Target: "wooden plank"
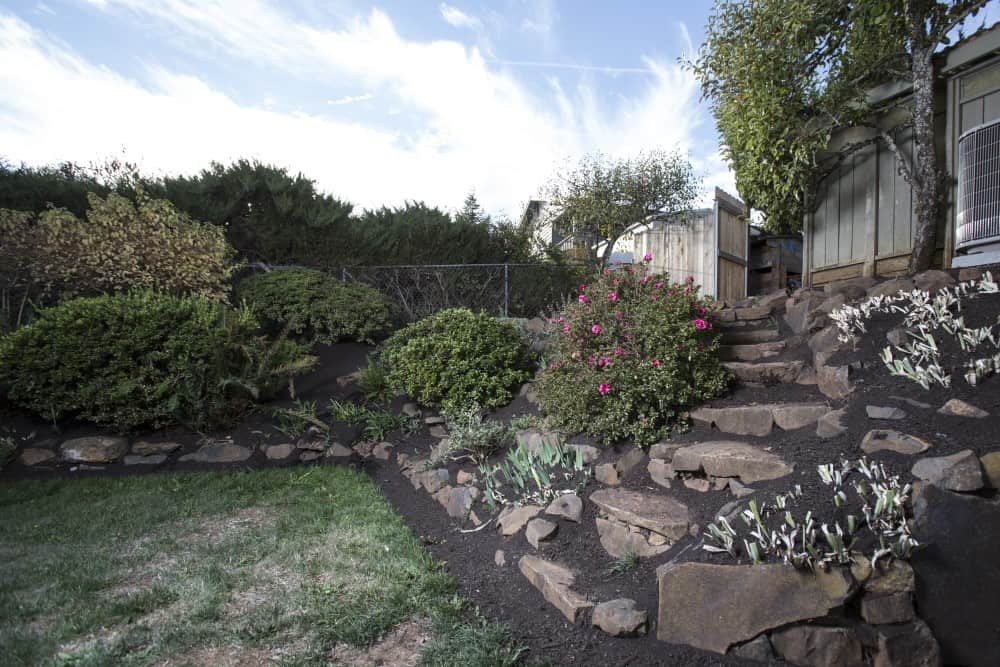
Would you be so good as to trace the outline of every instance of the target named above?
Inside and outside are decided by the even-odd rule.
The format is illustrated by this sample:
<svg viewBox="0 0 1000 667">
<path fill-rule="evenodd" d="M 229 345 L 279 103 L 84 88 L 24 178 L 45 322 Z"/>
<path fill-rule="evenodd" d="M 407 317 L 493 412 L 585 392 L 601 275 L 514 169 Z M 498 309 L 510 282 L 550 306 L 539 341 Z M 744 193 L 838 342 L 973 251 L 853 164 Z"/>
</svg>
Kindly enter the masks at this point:
<svg viewBox="0 0 1000 667">
<path fill-rule="evenodd" d="M 876 254 L 893 251 L 894 203 L 895 167 L 892 153 L 883 144 L 878 145 L 878 196 L 876 220 L 877 227 Z"/>
<path fill-rule="evenodd" d="M 825 236 L 826 248 L 824 265 L 839 263 L 839 256 L 837 251 L 839 240 L 839 220 L 840 176 L 839 172 L 831 176 L 830 183 L 829 195 L 826 199 L 826 231 Z"/>
<path fill-rule="evenodd" d="M 865 259 L 869 256 L 866 252 L 869 230 L 874 228 L 874 206 L 870 199 L 870 195 L 874 188 L 873 183 L 876 177 L 874 166 L 875 158 L 871 150 L 867 149 L 857 155 L 854 166 L 854 180 L 852 213 L 853 223 L 850 259 Z"/>
<path fill-rule="evenodd" d="M 852 248 L 854 194 L 854 171 L 855 155 L 845 161 L 840 173 L 839 186 L 839 208 L 838 223 L 839 233 L 837 251 L 837 262 L 842 263 L 853 259 L 851 252 Z"/>
<path fill-rule="evenodd" d="M 721 300 L 730 300 L 737 301 L 746 297 L 745 282 L 746 270 L 744 266 L 734 263 L 727 259 L 719 257 L 719 293 L 718 298 Z"/>
<path fill-rule="evenodd" d="M 898 163 L 894 158 L 893 165 L 894 178 L 893 223 L 893 235 L 892 252 L 907 252 L 911 249 L 912 229 L 911 187 L 899 172 Z M 904 154 L 912 156 L 912 133 L 907 130 L 897 134 L 897 143 Z"/>
<path fill-rule="evenodd" d="M 807 244 L 809 248 L 810 267 L 818 267 L 826 264 L 825 244 L 826 226 L 826 202 L 827 190 L 826 186 L 821 186 L 818 196 L 819 200 L 815 211 L 811 216 L 811 230 L 806 236 Z"/>
<path fill-rule="evenodd" d="M 856 262 L 843 266 L 819 270 L 812 273 L 812 284 L 817 285 L 861 276 L 863 271 L 863 262 Z"/>
</svg>

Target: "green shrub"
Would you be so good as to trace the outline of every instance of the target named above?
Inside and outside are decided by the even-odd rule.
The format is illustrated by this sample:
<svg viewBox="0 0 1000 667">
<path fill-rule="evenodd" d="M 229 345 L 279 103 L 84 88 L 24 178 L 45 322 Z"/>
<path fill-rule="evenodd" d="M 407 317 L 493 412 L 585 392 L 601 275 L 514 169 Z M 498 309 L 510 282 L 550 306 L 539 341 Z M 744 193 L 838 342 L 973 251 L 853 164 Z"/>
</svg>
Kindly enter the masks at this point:
<svg viewBox="0 0 1000 667">
<path fill-rule="evenodd" d="M 577 299 L 569 304 L 555 322 L 561 329 L 548 351 L 554 358 L 535 384 L 541 410 L 552 416 L 558 425 L 574 432 L 586 432 L 609 443 L 628 438 L 643 446 L 663 437 L 690 406 L 723 393 L 728 383 L 728 374 L 717 358 L 718 338 L 710 320 L 709 303 L 700 297 L 690 278 L 685 284 L 670 285 L 666 275 L 648 275 L 645 263 L 636 266 L 606 272 L 590 285 L 581 285 Z"/>
<path fill-rule="evenodd" d="M 533 361 L 515 326 L 507 322 L 500 322 L 485 313 L 475 314 L 465 309 L 442 310 L 397 332 L 387 340 L 383 352 L 383 358 L 389 370 L 389 379 L 395 389 L 404 391 L 423 405 L 440 405 L 447 410 L 456 411 L 475 406 L 489 409 L 507 404 L 512 398 L 512 390 L 529 378 Z"/>
<path fill-rule="evenodd" d="M 252 276 L 238 283 L 237 297 L 253 305 L 257 314 L 269 325 L 277 327 L 289 326 L 295 333 L 306 335 L 317 342 L 330 343 L 346 340 L 374 343 L 377 338 L 391 330 L 395 310 L 393 304 L 375 289 L 359 283 L 345 283 L 318 270 L 301 268 L 286 268 Z"/>
<path fill-rule="evenodd" d="M 177 210 L 166 200 L 150 198 L 138 188 L 135 202 L 113 192 L 104 199 L 94 194 L 88 195 L 89 208 L 84 222 L 65 209 L 49 209 L 40 214 L 0 209 L 0 265 L 8 268 L 47 302 L 83 295 L 119 292 L 135 289 L 153 289 L 177 295 L 194 295 L 225 301 L 230 291 L 229 280 L 236 267 L 234 249 L 227 243 L 222 228 L 195 221 Z"/>
<path fill-rule="evenodd" d="M 478 465 L 484 464 L 491 456 L 504 450 L 516 443 L 514 429 L 503 421 L 484 419 L 479 409 L 473 407 L 447 417 L 448 437 L 447 458 L 456 460 L 467 459 Z"/>
<path fill-rule="evenodd" d="M 72 416 L 125 431 L 142 426 L 157 427 L 180 422 L 200 428 L 225 423 L 290 381 L 293 374 L 308 369 L 316 359 L 306 356 L 306 348 L 281 337 L 272 343 L 254 334 L 259 326 L 248 309 L 235 309 L 197 297 L 176 297 L 145 291 L 117 295 L 74 299 L 41 312 L 35 321 L 0 340 L 0 387 L 4 387 L 11 401 L 54 420 Z"/>
</svg>

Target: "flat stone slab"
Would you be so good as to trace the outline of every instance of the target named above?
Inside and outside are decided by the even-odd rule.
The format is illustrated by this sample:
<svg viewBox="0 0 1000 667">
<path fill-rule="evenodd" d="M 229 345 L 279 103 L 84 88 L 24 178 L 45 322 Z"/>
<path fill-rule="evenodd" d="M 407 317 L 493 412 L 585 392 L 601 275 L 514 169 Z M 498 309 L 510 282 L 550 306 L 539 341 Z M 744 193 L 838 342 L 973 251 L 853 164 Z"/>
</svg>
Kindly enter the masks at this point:
<svg viewBox="0 0 1000 667">
<path fill-rule="evenodd" d="M 539 590 L 547 601 L 558 609 L 570 623 L 575 623 L 582 611 L 592 608 L 593 604 L 570 589 L 575 580 L 575 575 L 569 568 L 562 564 L 550 561 L 531 555 L 523 555 L 518 562 L 519 569 L 529 582 Z"/>
<path fill-rule="evenodd" d="M 884 406 L 866 405 L 866 413 L 869 419 L 890 420 L 902 420 L 906 418 L 906 412 L 895 406 Z"/>
<path fill-rule="evenodd" d="M 846 409 L 832 410 L 818 420 L 816 432 L 817 436 L 821 438 L 827 439 L 839 436 L 847 432 L 847 427 L 844 422 L 846 415 Z"/>
<path fill-rule="evenodd" d="M 137 465 L 158 465 L 164 463 L 167 459 L 167 454 L 151 454 L 149 455 L 128 455 L 123 458 L 123 463 L 128 466 Z"/>
<path fill-rule="evenodd" d="M 715 441 L 701 443 L 681 448 L 673 456 L 674 471 L 696 472 L 700 470 L 713 477 L 737 477 L 744 483 L 751 484 L 755 482 L 776 479 L 790 474 L 794 468 L 775 454 L 745 443 L 733 441 Z"/>
<path fill-rule="evenodd" d="M 186 460 L 191 460 L 204 463 L 229 463 L 245 461 L 251 457 L 253 452 L 250 448 L 230 443 L 214 443 L 203 446 Z"/>
<path fill-rule="evenodd" d="M 764 328 L 766 329 L 734 330 L 728 330 L 722 334 L 721 340 L 724 345 L 739 345 L 763 343 L 776 341 L 780 339 L 780 331 L 776 328 Z"/>
<path fill-rule="evenodd" d="M 508 505 L 501 512 L 497 519 L 497 525 L 502 535 L 509 536 L 514 534 L 521 530 L 527 523 L 541 512 L 543 508 L 536 505 L 527 505 L 516 507 Z"/>
<path fill-rule="evenodd" d="M 854 391 L 854 386 L 850 379 L 850 369 L 848 365 L 832 367 L 834 366 L 821 365 L 816 369 L 817 385 L 818 389 L 827 397 L 834 400 L 840 400 L 845 398 Z"/>
<path fill-rule="evenodd" d="M 47 462 L 56 458 L 56 454 L 51 450 L 41 448 L 31 447 L 23 450 L 19 457 L 21 463 L 27 466 L 32 466 Z"/>
<path fill-rule="evenodd" d="M 921 458 L 912 467 L 911 474 L 924 481 L 952 491 L 961 492 L 976 491 L 984 487 L 984 478 L 980 460 L 973 451 L 967 449 L 952 455 L 946 456 Z"/>
<path fill-rule="evenodd" d="M 777 356 L 785 349 L 786 345 L 783 340 L 755 343 L 731 344 L 721 345 L 719 349 L 719 358 L 724 360 L 753 362 Z"/>
<path fill-rule="evenodd" d="M 647 630 L 647 611 L 636 609 L 636 601 L 626 598 L 622 598 L 601 603 L 594 607 L 592 614 L 592 624 L 611 636 L 636 636 L 645 635 Z"/>
<path fill-rule="evenodd" d="M 650 475 L 651 479 L 657 484 L 665 488 L 671 488 L 672 484 L 672 480 L 676 479 L 676 474 L 671 463 L 661 459 L 651 459 L 647 466 L 647 471 Z"/>
<path fill-rule="evenodd" d="M 773 416 L 776 425 L 783 430 L 794 430 L 815 424 L 830 411 L 827 405 L 820 403 L 797 403 L 795 404 L 775 404 L 771 406 Z"/>
<path fill-rule="evenodd" d="M 450 494 L 446 508 L 449 516 L 456 519 L 463 519 L 468 516 L 472 508 L 474 501 L 479 497 L 480 493 L 479 489 L 474 486 L 459 486 L 453 488 Z"/>
<path fill-rule="evenodd" d="M 60 445 L 60 454 L 65 461 L 77 463 L 110 463 L 122 457 L 128 450 L 128 444 L 125 438 L 105 436 L 90 436 L 88 437 L 76 438 L 65 441 Z"/>
<path fill-rule="evenodd" d="M 354 450 L 338 442 L 331 443 L 325 452 L 325 456 L 329 458 L 349 458 L 355 454 Z"/>
<path fill-rule="evenodd" d="M 914 455 L 925 451 L 931 448 L 931 444 L 914 436 L 892 430 L 875 429 L 868 432 L 862 440 L 861 447 L 864 452 L 870 454 L 881 451 L 890 451 L 907 455 Z"/>
<path fill-rule="evenodd" d="M 746 362 L 723 362 L 723 366 L 730 370 L 742 383 L 763 385 L 779 383 L 795 383 L 803 368 L 804 362 L 800 360 L 795 361 L 750 363 Z"/>
<path fill-rule="evenodd" d="M 814 665 L 818 667 L 851 667 L 864 664 L 862 646 L 859 640 L 847 627 L 797 626 L 780 630 L 771 634 L 771 643 L 775 652 L 791 665 Z"/>
<path fill-rule="evenodd" d="M 824 616 L 831 610 L 844 604 L 853 592 L 854 581 L 849 572 L 839 568 L 807 574 L 785 564 L 747 565 L 718 565 L 699 563 L 666 564 L 657 569 L 659 600 L 657 639 L 673 643 L 685 644 L 722 654 L 732 645 L 752 639 L 765 631 L 797 622 Z"/>
<path fill-rule="evenodd" d="M 621 522 L 596 516 L 595 523 L 602 547 L 614 558 L 623 558 L 630 554 L 643 558 L 648 558 L 656 556 L 668 550 L 676 540 L 669 540 L 662 536 L 657 541 L 662 544 L 651 544 L 649 540 L 639 532 L 631 530 L 629 526 Z M 659 534 L 650 532 L 650 535 Z"/>
<path fill-rule="evenodd" d="M 288 458 L 298 449 L 295 445 L 287 443 L 285 444 L 269 445 L 264 451 L 266 457 L 270 460 L 283 460 Z"/>
<path fill-rule="evenodd" d="M 561 495 L 553 500 L 546 509 L 545 514 L 553 516 L 558 516 L 577 523 L 581 521 L 583 506 L 582 500 L 574 493 Z"/>
<path fill-rule="evenodd" d="M 541 518 L 534 518 L 529 521 L 526 527 L 525 532 L 526 539 L 533 547 L 537 549 L 541 548 L 541 543 L 552 539 L 555 535 L 558 529 L 558 524 Z"/>
<path fill-rule="evenodd" d="M 596 491 L 590 495 L 590 499 L 605 513 L 627 524 L 647 529 L 675 541 L 679 540 L 687 533 L 690 521 L 690 515 L 687 507 L 669 496 L 658 494 L 647 494 L 620 488 L 609 488 Z"/>
<path fill-rule="evenodd" d="M 980 459 L 984 474 L 985 480 L 990 487 L 995 489 L 1000 487 L 1000 451 L 994 451 L 983 455 Z"/>
<path fill-rule="evenodd" d="M 989 417 L 989 413 L 971 404 L 956 398 L 953 398 L 945 403 L 937 412 L 941 414 L 951 416 L 957 416 L 971 418 L 984 418 Z"/>
<path fill-rule="evenodd" d="M 180 443 L 167 441 L 163 442 L 156 442 L 140 441 L 133 444 L 131 448 L 131 453 L 135 455 L 146 456 L 160 454 L 169 454 L 175 451 L 181 447 Z"/>
<path fill-rule="evenodd" d="M 774 421 L 771 409 L 767 406 L 739 406 L 724 408 L 701 408 L 694 410 L 691 414 L 691 418 L 715 427 L 722 432 L 739 435 L 765 436 L 771 433 Z"/>
</svg>

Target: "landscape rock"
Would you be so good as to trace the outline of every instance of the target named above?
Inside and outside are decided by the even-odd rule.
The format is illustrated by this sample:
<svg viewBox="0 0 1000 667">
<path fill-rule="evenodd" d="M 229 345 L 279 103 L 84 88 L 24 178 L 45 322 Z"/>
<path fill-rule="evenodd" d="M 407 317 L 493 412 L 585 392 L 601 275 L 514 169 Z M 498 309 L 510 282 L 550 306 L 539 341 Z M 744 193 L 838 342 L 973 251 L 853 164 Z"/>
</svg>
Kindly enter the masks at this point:
<svg viewBox="0 0 1000 667">
<path fill-rule="evenodd" d="M 768 306 L 752 306 L 748 307 L 735 308 L 735 312 L 736 320 L 754 320 L 765 319 L 771 315 L 771 308 Z"/>
<path fill-rule="evenodd" d="M 995 565 L 1000 562 L 1000 503 L 971 495 L 953 493 L 933 485 L 925 484 L 918 487 L 913 498 L 913 536 L 924 546 L 912 554 L 911 563 L 917 577 L 916 604 L 920 616 L 929 626 L 940 647 L 944 663 L 975 667 L 1000 666 L 1000 636 L 997 632 L 997 620 L 1000 616 L 1000 568 Z"/>
<path fill-rule="evenodd" d="M 50 461 L 56 458 L 56 454 L 50 450 L 33 447 L 23 449 L 19 457 L 22 464 L 29 466 L 33 466 Z"/>
<path fill-rule="evenodd" d="M 844 422 L 846 415 L 846 409 L 839 409 L 830 411 L 818 420 L 816 433 L 818 437 L 827 439 L 839 436 L 847 432 L 847 427 Z"/>
<path fill-rule="evenodd" d="M 594 605 L 570 589 L 576 577 L 569 568 L 559 563 L 548 561 L 532 555 L 523 555 L 518 563 L 521 573 L 542 593 L 544 598 L 558 609 L 570 623 L 575 623 L 582 612 Z"/>
<path fill-rule="evenodd" d="M 676 474 L 671 463 L 661 459 L 651 459 L 647 466 L 647 470 L 652 480 L 657 484 L 665 488 L 671 488 L 672 480 L 676 478 Z"/>
<path fill-rule="evenodd" d="M 941 289 L 954 286 L 956 282 L 954 278 L 947 272 L 939 270 L 927 270 L 913 275 L 913 282 L 916 288 L 933 293 Z"/>
<path fill-rule="evenodd" d="M 323 452 L 308 450 L 302 452 L 299 457 L 300 462 L 308 462 L 315 461 L 319 459 L 324 455 Z"/>
<path fill-rule="evenodd" d="M 878 628 L 877 650 L 872 667 L 940 667 L 942 663 L 941 649 L 927 624 L 916 618 L 914 622 L 903 625 L 888 625 Z"/>
<path fill-rule="evenodd" d="M 392 443 L 385 442 L 381 442 L 373 446 L 372 453 L 375 458 L 379 460 L 388 460 L 393 447 Z"/>
<path fill-rule="evenodd" d="M 321 452 L 326 450 L 327 444 L 324 440 L 314 439 L 301 439 L 296 445 L 299 449 L 315 451 Z M 368 447 L 368 455 L 370 455 L 370 448 L 374 443 L 363 442 L 358 445 L 358 447 Z"/>
<path fill-rule="evenodd" d="M 773 649 L 767 635 L 763 633 L 751 641 L 733 647 L 728 654 L 746 660 L 767 663 L 775 659 Z"/>
<path fill-rule="evenodd" d="M 868 405 L 866 408 L 866 414 L 870 419 L 893 420 L 901 420 L 906 418 L 906 413 L 898 407 L 892 406 L 880 406 Z"/>
<path fill-rule="evenodd" d="M 479 497 L 480 493 L 479 488 L 472 486 L 460 486 L 452 488 L 447 505 L 447 514 L 451 517 L 457 519 L 464 519 L 469 513 L 475 500 Z"/>
<path fill-rule="evenodd" d="M 453 490 L 455 489 L 449 485 L 445 485 L 432 494 L 432 497 L 441 505 L 447 509 L 449 505 Z"/>
<path fill-rule="evenodd" d="M 594 477 L 596 481 L 606 485 L 616 485 L 620 482 L 618 472 L 614 464 L 606 463 L 594 467 Z"/>
<path fill-rule="evenodd" d="M 403 415 L 413 418 L 419 418 L 421 415 L 421 410 L 418 404 L 414 402 L 408 402 L 403 404 L 401 411 Z"/>
<path fill-rule="evenodd" d="M 347 458 L 353 456 L 355 451 L 338 442 L 334 442 L 330 444 L 325 452 L 325 456 L 329 458 Z M 402 469 L 406 464 L 405 460 L 398 463 Z"/>
<path fill-rule="evenodd" d="M 645 635 L 647 630 L 647 611 L 635 609 L 636 601 L 625 598 L 605 602 L 594 607 L 592 614 L 592 624 L 611 636 L 620 636 L 624 637 Z"/>
<path fill-rule="evenodd" d="M 988 412 L 957 398 L 953 398 L 946 402 L 937 412 L 944 415 L 974 418 L 985 418 L 990 416 Z"/>
<path fill-rule="evenodd" d="M 601 454 L 601 450 L 594 446 L 581 444 L 568 444 L 564 447 L 568 450 L 580 451 L 583 463 L 588 465 L 599 459 Z"/>
<path fill-rule="evenodd" d="M 525 530 L 525 536 L 527 540 L 533 547 L 537 549 L 541 548 L 541 543 L 554 537 L 558 529 L 558 524 L 541 518 L 534 518 L 529 521 Z"/>
<path fill-rule="evenodd" d="M 847 397 L 854 391 L 854 387 L 850 380 L 850 369 L 848 365 L 832 367 L 834 366 L 821 365 L 816 369 L 817 377 L 817 386 L 822 393 L 829 398 L 835 400 L 840 400 Z"/>
<path fill-rule="evenodd" d="M 673 458 L 674 471 L 695 472 L 701 470 L 707 475 L 718 477 L 737 477 L 746 484 L 780 478 L 793 472 L 793 467 L 774 454 L 746 443 L 731 441 L 714 441 L 690 445 L 677 450 Z"/>
<path fill-rule="evenodd" d="M 1000 451 L 994 451 L 986 454 L 981 457 L 981 463 L 985 480 L 989 487 L 995 489 L 1000 488 Z"/>
<path fill-rule="evenodd" d="M 444 416 L 438 415 L 432 415 L 424 418 L 423 420 L 424 424 L 428 426 L 441 425 L 445 424 L 446 420 Z"/>
<path fill-rule="evenodd" d="M 464 470 L 460 470 L 456 476 L 456 480 L 459 485 L 464 485 L 473 482 L 475 479 L 475 474 Z"/>
<path fill-rule="evenodd" d="M 704 493 L 709 491 L 710 487 L 710 484 L 708 480 L 703 478 L 685 478 L 683 481 L 684 486 L 689 489 Z"/>
<path fill-rule="evenodd" d="M 657 638 L 663 641 L 688 645 L 722 654 L 732 645 L 755 638 L 764 631 L 801 621 L 822 617 L 830 611 L 843 605 L 853 592 L 854 582 L 849 573 L 839 569 L 806 573 L 784 564 L 747 565 L 718 565 L 702 563 L 669 563 L 657 569 L 659 600 Z"/>
<path fill-rule="evenodd" d="M 545 510 L 546 515 L 559 516 L 577 523 L 581 521 L 583 506 L 582 500 L 574 493 L 560 495 L 554 499 Z"/>
<path fill-rule="evenodd" d="M 913 593 L 916 589 L 915 573 L 911 565 L 904 561 L 894 560 L 880 566 L 876 569 L 872 570 L 865 584 L 866 593 L 877 595 L 889 595 L 901 593 Z"/>
<path fill-rule="evenodd" d="M 335 379 L 337 383 L 341 388 L 345 388 L 357 382 L 362 376 L 362 372 L 360 369 L 352 373 L 339 376 Z"/>
<path fill-rule="evenodd" d="M 755 492 L 755 490 L 741 483 L 735 479 L 730 479 L 729 482 L 730 493 L 738 499 L 751 495 Z"/>
<path fill-rule="evenodd" d="M 694 410 L 691 414 L 691 418 L 717 428 L 724 433 L 740 435 L 767 436 L 771 432 L 774 420 L 771 408 L 767 406 L 739 406 L 724 408 L 701 408 Z"/>
<path fill-rule="evenodd" d="M 905 278 L 895 278 L 878 284 L 868 289 L 867 293 L 869 297 L 876 296 L 893 296 L 902 291 L 907 292 L 913 291 L 914 287 L 913 279 Z"/>
<path fill-rule="evenodd" d="M 676 443 L 669 443 L 661 442 L 651 446 L 649 452 L 649 457 L 652 459 L 661 460 L 671 462 L 675 451 L 684 445 Z"/>
<path fill-rule="evenodd" d="M 923 409 L 929 409 L 933 407 L 932 405 L 911 398 L 892 395 L 888 396 L 891 399 L 900 401 L 909 405 L 916 408 Z"/>
<path fill-rule="evenodd" d="M 131 446 L 131 453 L 137 455 L 144 456 L 160 454 L 169 454 L 175 451 L 181 447 L 181 443 L 167 441 L 161 442 L 138 441 Z"/>
<path fill-rule="evenodd" d="M 526 505 L 518 507 L 508 505 L 501 512 L 497 519 L 497 525 L 502 535 L 509 536 L 514 534 L 521 530 L 528 522 L 542 511 L 542 507 L 535 505 Z"/>
<path fill-rule="evenodd" d="M 636 467 L 644 461 L 646 457 L 644 452 L 639 447 L 633 447 L 625 453 L 615 462 L 614 466 L 618 474 L 619 478 L 624 478 Z"/>
<path fill-rule="evenodd" d="M 984 486 L 984 481 L 980 461 L 973 451 L 967 449 L 952 455 L 946 456 L 920 458 L 912 467 L 911 474 L 924 481 L 952 491 L 967 492 L 979 490 Z"/>
<path fill-rule="evenodd" d="M 191 460 L 204 463 L 232 463 L 244 461 L 248 459 L 252 456 L 253 452 L 251 448 L 229 443 L 212 443 L 204 445 L 195 452 Z"/>
<path fill-rule="evenodd" d="M 137 465 L 157 465 L 161 464 L 167 460 L 167 454 L 152 454 L 147 456 L 135 455 L 128 455 L 123 458 L 123 463 L 128 466 Z"/>
<path fill-rule="evenodd" d="M 771 634 L 771 644 L 778 655 L 791 664 L 806 667 L 858 667 L 864 664 L 861 642 L 847 628 L 818 626 L 796 626 L 777 631 Z"/>
<path fill-rule="evenodd" d="M 721 342 L 726 345 L 740 345 L 762 343 L 777 341 L 781 338 L 779 330 L 775 327 L 771 327 L 764 329 L 758 329 L 742 330 L 734 329 L 725 331 L 721 338 Z"/>
<path fill-rule="evenodd" d="M 719 347 L 719 358 L 726 360 L 752 362 L 777 356 L 786 348 L 786 343 L 781 340 L 756 343 L 726 344 Z"/>
<path fill-rule="evenodd" d="M 506 561 L 505 552 L 502 550 L 496 550 L 495 554 L 494 559 L 495 564 L 499 567 L 503 567 L 506 565 Z"/>
<path fill-rule="evenodd" d="M 428 493 L 433 494 L 440 490 L 444 486 L 450 482 L 450 476 L 447 469 L 438 468 L 425 471 L 418 475 L 419 485 L 423 487 Z"/>
<path fill-rule="evenodd" d="M 816 403 L 812 404 L 800 403 L 798 404 L 782 404 L 771 406 L 775 424 L 783 430 L 794 430 L 814 424 L 830 410 L 825 404 Z"/>
<path fill-rule="evenodd" d="M 283 460 L 289 458 L 297 449 L 295 445 L 287 443 L 267 446 L 264 450 L 265 456 L 270 460 Z"/>
<path fill-rule="evenodd" d="M 806 333 L 815 327 L 813 318 L 811 316 L 825 302 L 827 297 L 820 293 L 809 293 L 798 299 L 791 299 L 785 310 L 784 319 L 786 323 L 796 335 Z"/>
<path fill-rule="evenodd" d="M 534 428 L 519 431 L 515 434 L 518 445 L 536 454 L 538 453 L 543 446 L 560 447 L 564 444 L 564 439 L 560 433 Z"/>
<path fill-rule="evenodd" d="M 89 436 L 67 440 L 60 445 L 60 452 L 63 460 L 76 463 L 110 463 L 122 457 L 128 450 L 128 444 L 125 438 L 105 436 Z"/>
<path fill-rule="evenodd" d="M 633 530 L 625 523 L 601 517 L 596 517 L 595 522 L 602 547 L 614 558 L 623 558 L 630 554 L 643 558 L 651 558 L 667 551 L 675 540 L 672 541 L 661 535 L 655 540 L 649 539 L 640 532 Z M 658 534 L 650 532 L 650 537 Z"/>
<path fill-rule="evenodd" d="M 447 429 L 443 426 L 439 425 L 434 425 L 429 428 L 429 434 L 433 437 L 440 439 L 448 438 L 448 433 Z"/>
<path fill-rule="evenodd" d="M 865 453 L 872 454 L 881 451 L 891 451 L 906 455 L 914 455 L 925 451 L 931 448 L 931 444 L 914 436 L 892 430 L 875 429 L 868 432 L 862 440 L 861 447 Z"/>
<path fill-rule="evenodd" d="M 795 383 L 803 368 L 804 362 L 800 360 L 787 361 L 750 363 L 744 362 L 723 362 L 723 366 L 732 372 L 738 380 L 746 384 L 755 385 L 767 385 L 779 383 Z"/>
<path fill-rule="evenodd" d="M 861 614 L 863 619 L 870 624 L 879 625 L 909 622 L 915 618 L 915 612 L 913 607 L 912 594 L 908 592 L 895 593 L 886 595 L 876 595 L 866 592 L 861 601 Z"/>
<path fill-rule="evenodd" d="M 590 500 L 606 514 L 632 526 L 644 528 L 660 534 L 674 541 L 681 539 L 687 532 L 690 519 L 688 507 L 668 496 L 660 494 L 646 494 L 626 489 L 616 488 L 599 489 L 590 495 Z"/>
</svg>

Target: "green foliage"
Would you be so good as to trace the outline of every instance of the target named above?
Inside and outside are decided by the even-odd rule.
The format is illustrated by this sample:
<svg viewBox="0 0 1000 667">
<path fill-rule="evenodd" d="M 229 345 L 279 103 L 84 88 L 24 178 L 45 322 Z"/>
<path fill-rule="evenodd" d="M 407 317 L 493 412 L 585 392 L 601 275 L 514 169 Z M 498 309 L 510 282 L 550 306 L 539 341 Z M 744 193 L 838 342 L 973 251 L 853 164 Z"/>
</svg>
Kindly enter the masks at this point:
<svg viewBox="0 0 1000 667">
<path fill-rule="evenodd" d="M 304 434 L 311 426 L 316 426 L 327 432 L 330 428 L 318 418 L 315 401 L 307 401 L 299 399 L 295 401 L 291 408 L 276 408 L 272 413 L 276 419 L 275 427 L 290 438 L 297 438 Z"/>
<path fill-rule="evenodd" d="M 649 275 L 645 263 L 627 269 L 607 270 L 590 285 L 580 285 L 580 293 L 555 322 L 562 328 L 549 350 L 555 357 L 535 383 L 541 410 L 552 417 L 556 424 L 574 432 L 586 432 L 611 443 L 630 437 L 639 445 L 651 444 L 667 434 L 671 425 L 680 420 L 691 406 L 721 394 L 728 384 L 728 375 L 717 358 L 718 337 L 712 328 L 709 301 L 700 297 L 692 282 L 671 286 L 667 274 Z"/>
<path fill-rule="evenodd" d="M 612 160 L 600 154 L 585 156 L 576 167 L 565 170 L 554 178 L 549 187 L 549 203 L 560 211 L 566 231 L 591 240 L 607 239 L 611 247 L 630 225 L 644 220 L 651 215 L 661 213 L 677 213 L 690 209 L 697 195 L 698 184 L 688 160 L 682 154 L 653 151 L 626 159 Z M 589 258 L 593 264 L 605 265 L 611 255 L 610 250 L 599 263 L 595 255 Z"/>
<path fill-rule="evenodd" d="M 627 551 L 624 555 L 614 560 L 607 570 L 609 575 L 623 575 L 635 569 L 638 565 L 640 560 L 638 554 L 633 551 Z"/>
<path fill-rule="evenodd" d="M 13 438 L 9 436 L 2 436 L 0 439 L 0 471 L 11 460 L 16 452 L 17 447 Z"/>
<path fill-rule="evenodd" d="M 159 427 L 180 422 L 200 428 L 226 423 L 292 380 L 292 375 L 309 369 L 316 360 L 306 355 L 306 348 L 280 337 L 272 343 L 256 336 L 257 323 L 248 309 L 235 309 L 197 297 L 175 297 L 148 291 L 138 291 L 125 294 L 74 299 L 41 312 L 35 321 L 0 340 L 0 383 L 11 401 L 53 420 L 74 417 L 125 431 L 141 427 Z"/>
<path fill-rule="evenodd" d="M 299 268 L 285 268 L 251 276 L 240 282 L 237 289 L 238 298 L 252 305 L 264 323 L 276 327 L 288 326 L 295 333 L 304 334 L 316 342 L 333 343 L 343 340 L 352 340 L 371 343 L 391 329 L 394 312 L 394 305 L 375 289 L 359 283 L 345 283 L 319 270 Z"/>
<path fill-rule="evenodd" d="M 141 188 L 136 193 L 136 203 L 114 192 L 105 199 L 90 193 L 86 222 L 64 209 L 49 209 L 37 216 L 28 212 L 0 210 L 0 265 L 9 267 L 43 297 L 58 298 L 141 289 L 153 289 L 178 295 L 195 295 L 224 301 L 229 291 L 228 282 L 235 268 L 233 251 L 218 228 L 192 220 L 164 200 L 149 198 Z"/>
<path fill-rule="evenodd" d="M 543 440 L 537 447 L 529 448 L 520 443 L 499 463 L 492 466 L 481 464 L 480 469 L 484 486 L 484 501 L 492 507 L 513 502 L 523 503 L 528 502 L 546 505 L 560 493 L 556 485 L 565 486 L 568 481 L 582 482 L 578 474 L 585 471 L 581 449 L 566 450 L 559 444 Z M 503 484 L 511 486 L 516 497 L 509 500 L 503 493 Z"/>
<path fill-rule="evenodd" d="M 363 437 L 369 441 L 382 441 L 390 432 L 400 429 L 410 433 L 415 427 L 414 420 L 406 415 L 396 415 L 386 410 L 374 408 L 349 402 L 344 402 L 332 400 L 329 405 L 329 411 L 333 420 L 342 422 L 355 426 L 363 426 Z"/>
<path fill-rule="evenodd" d="M 528 414 L 518 415 L 511 419 L 510 424 L 511 428 L 517 431 L 538 428 L 542 425 L 543 421 L 538 415 Z"/>
<path fill-rule="evenodd" d="M 388 370 L 381 358 L 375 355 L 369 355 L 367 365 L 361 369 L 357 384 L 368 403 L 387 405 L 391 401 L 394 393 L 388 375 Z"/>
<path fill-rule="evenodd" d="M 423 405 L 441 405 L 446 411 L 456 411 L 475 406 L 490 408 L 506 405 L 513 397 L 513 389 L 530 377 L 531 358 L 516 328 L 508 322 L 500 322 L 484 313 L 473 313 L 465 309 L 447 309 L 409 325 L 394 334 L 385 343 L 383 358 L 389 370 L 389 379 L 395 389 L 402 390 Z"/>
<path fill-rule="evenodd" d="M 478 407 L 473 407 L 448 417 L 448 457 L 454 459 L 467 458 L 477 465 L 482 465 L 493 455 L 504 450 L 515 442 L 514 430 L 503 421 L 484 419 Z"/>
</svg>

